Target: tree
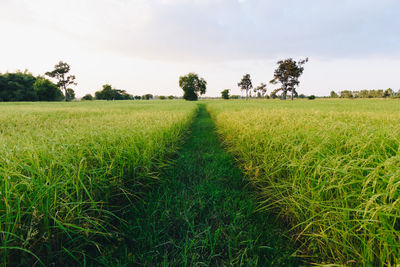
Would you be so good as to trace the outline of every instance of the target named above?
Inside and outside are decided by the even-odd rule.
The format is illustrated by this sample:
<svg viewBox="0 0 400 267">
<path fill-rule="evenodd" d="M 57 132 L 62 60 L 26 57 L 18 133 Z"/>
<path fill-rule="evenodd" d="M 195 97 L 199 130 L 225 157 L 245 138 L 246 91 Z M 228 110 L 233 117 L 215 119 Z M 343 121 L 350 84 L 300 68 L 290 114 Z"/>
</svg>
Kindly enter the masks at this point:
<svg viewBox="0 0 400 267">
<path fill-rule="evenodd" d="M 246 92 L 246 98 L 247 100 L 249 96 L 248 92 L 253 88 L 251 79 L 250 74 L 245 74 L 241 80 L 238 84 L 239 88 L 243 91 L 244 89 Z"/>
<path fill-rule="evenodd" d="M 198 100 L 198 95 L 200 94 L 201 95 L 205 94 L 206 90 L 207 83 L 204 79 L 200 77 L 195 73 L 190 73 L 185 76 L 180 76 L 179 81 L 179 85 L 182 89 L 184 92 L 183 98 L 186 100 L 194 101 Z"/>
<path fill-rule="evenodd" d="M 384 93 L 383 97 L 386 97 L 384 98 L 389 97 L 393 97 L 394 93 L 394 91 L 390 88 L 389 88 L 385 90 Z"/>
<path fill-rule="evenodd" d="M 141 100 L 141 96 L 137 95 L 135 95 L 134 98 L 136 100 Z"/>
<path fill-rule="evenodd" d="M 142 100 L 148 100 L 153 99 L 153 95 L 151 94 L 146 94 L 142 96 Z"/>
<path fill-rule="evenodd" d="M 221 92 L 221 97 L 224 99 L 229 99 L 230 98 L 229 93 L 230 89 L 226 89 L 222 91 Z"/>
<path fill-rule="evenodd" d="M 161 100 L 164 100 L 168 98 L 165 96 L 161 96 L 163 95 L 157 97 Z"/>
<path fill-rule="evenodd" d="M 39 101 L 57 101 L 62 100 L 64 96 L 63 95 L 60 89 L 54 83 L 49 80 L 42 77 L 38 77 L 33 85 L 34 91 L 35 91 Z"/>
<path fill-rule="evenodd" d="M 330 98 L 339 98 L 339 96 L 335 91 L 331 91 L 330 94 Z"/>
<path fill-rule="evenodd" d="M 74 100 L 75 98 L 75 91 L 73 89 L 69 88 L 67 90 L 67 99 L 70 100 Z"/>
<path fill-rule="evenodd" d="M 173 95 L 169 95 L 168 98 L 169 99 L 171 100 L 175 98 Z"/>
<path fill-rule="evenodd" d="M 15 73 L 8 73 L 1 75 L 0 84 L 0 101 L 37 101 L 38 99 L 37 95 L 34 89 L 34 84 L 37 78 L 30 73 L 26 70 L 24 72 L 18 71 Z"/>
<path fill-rule="evenodd" d="M 90 100 L 88 101 L 93 100 L 93 96 L 91 94 L 87 94 L 81 98 L 83 99 L 81 100 Z"/>
<path fill-rule="evenodd" d="M 64 90 L 65 96 L 65 101 L 69 101 L 67 90 L 68 90 L 68 86 L 77 84 L 75 81 L 75 75 L 68 75 L 69 71 L 70 71 L 70 67 L 67 63 L 60 61 L 59 63 L 54 66 L 54 70 L 50 72 L 46 72 L 46 75 L 52 78 L 54 78 L 58 80 L 57 85 L 60 89 Z"/>
<path fill-rule="evenodd" d="M 110 84 L 106 84 L 102 86 L 103 89 L 99 91 L 95 92 L 95 98 L 99 100 L 131 100 L 135 98 L 124 90 L 118 89 L 113 89 L 111 85 Z"/>
<path fill-rule="evenodd" d="M 264 98 L 265 93 L 266 95 L 267 89 L 267 85 L 263 83 L 261 83 L 258 87 L 254 88 L 254 92 L 256 92 L 261 96 L 258 98 Z"/>
<path fill-rule="evenodd" d="M 344 90 L 340 92 L 340 98 L 353 98 L 353 95 L 351 91 L 347 90 Z"/>
<path fill-rule="evenodd" d="M 281 83 L 282 87 L 277 89 L 278 91 L 282 90 L 282 100 L 286 100 L 287 93 L 288 91 L 292 92 L 291 98 L 293 101 L 294 94 L 296 93 L 295 88 L 299 83 L 299 78 L 302 74 L 304 70 L 303 65 L 308 62 L 308 58 L 301 60 L 297 62 L 290 58 L 289 59 L 281 60 L 277 62 L 278 66 L 274 73 L 274 78 L 269 82 L 273 84 Z"/>
</svg>

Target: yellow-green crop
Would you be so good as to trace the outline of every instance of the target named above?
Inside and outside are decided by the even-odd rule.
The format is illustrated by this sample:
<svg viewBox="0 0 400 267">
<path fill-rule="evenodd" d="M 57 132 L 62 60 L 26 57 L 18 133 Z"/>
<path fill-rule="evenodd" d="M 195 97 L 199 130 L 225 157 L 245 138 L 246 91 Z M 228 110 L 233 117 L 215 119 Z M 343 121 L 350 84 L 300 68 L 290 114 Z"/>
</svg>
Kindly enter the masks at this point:
<svg viewBox="0 0 400 267">
<path fill-rule="evenodd" d="M 295 237 L 302 245 L 299 249 L 306 254 L 319 258 L 308 258 L 309 262 L 329 263 L 351 265 L 378 265 L 394 266 L 400 263 L 400 102 L 396 100 L 354 100 L 270 101 L 226 101 L 210 102 L 208 107 L 215 121 L 219 132 L 226 146 L 237 158 L 253 184 L 259 189 L 262 208 L 275 211 L 293 225 Z"/>
<path fill-rule="evenodd" d="M 128 208 L 157 177 L 157 169 L 165 163 L 166 156 L 176 151 L 178 142 L 186 131 L 196 111 L 196 104 L 178 101 L 154 102 L 150 101 L 104 102 L 103 101 L 73 103 L 0 103 L 0 256 L 3 264 L 32 264 L 36 262 L 47 264 L 67 258 L 71 258 L 79 261 L 85 258 L 83 251 L 89 247 L 101 249 L 100 239 L 118 237 L 118 224 L 123 223 L 118 216 Z"/>
</svg>

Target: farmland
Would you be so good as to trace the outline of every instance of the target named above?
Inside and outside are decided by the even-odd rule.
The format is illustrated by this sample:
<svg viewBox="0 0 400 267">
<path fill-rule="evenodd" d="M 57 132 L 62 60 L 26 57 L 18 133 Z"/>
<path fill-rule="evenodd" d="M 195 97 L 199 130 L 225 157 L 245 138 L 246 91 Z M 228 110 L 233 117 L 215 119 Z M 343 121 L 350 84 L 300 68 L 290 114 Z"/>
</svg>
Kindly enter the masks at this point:
<svg viewBox="0 0 400 267">
<path fill-rule="evenodd" d="M 157 180 L 157 170 L 164 164 L 167 156 L 175 152 L 190 124 L 197 108 L 195 104 L 179 102 L 175 104 L 90 102 L 75 103 L 20 103 L 0 104 L 0 194 L 0 222 L 1 244 L 0 254 L 2 265 L 42 263 L 46 265 L 65 260 L 69 262 L 83 262 L 86 256 L 84 252 L 90 248 L 96 247 L 101 249 L 101 240 L 118 238 L 118 225 L 125 223 L 120 218 L 128 206 L 135 205 L 136 200 L 141 198 L 144 191 Z"/>
<path fill-rule="evenodd" d="M 400 106 L 398 100 L 347 100 L 329 99 L 285 101 L 284 100 L 202 100 L 197 103 L 177 100 L 149 101 L 87 101 L 63 103 L 0 103 L 0 205 L 1 265 L 47 265 L 56 264 L 79 265 L 158 265 L 187 266 L 210 265 L 282 266 L 303 264 L 380 265 L 392 266 L 400 263 L 400 155 Z"/>
<path fill-rule="evenodd" d="M 262 210 L 276 213 L 290 224 L 296 240 L 301 244 L 299 250 L 309 257 L 306 261 L 319 263 L 393 265 L 399 264 L 400 258 L 400 189 L 399 155 L 400 137 L 400 106 L 397 100 L 320 100 L 290 102 L 274 101 L 228 102 L 211 103 L 207 106 L 216 123 L 220 136 L 230 153 L 234 155 L 254 186 L 258 189 Z"/>
</svg>

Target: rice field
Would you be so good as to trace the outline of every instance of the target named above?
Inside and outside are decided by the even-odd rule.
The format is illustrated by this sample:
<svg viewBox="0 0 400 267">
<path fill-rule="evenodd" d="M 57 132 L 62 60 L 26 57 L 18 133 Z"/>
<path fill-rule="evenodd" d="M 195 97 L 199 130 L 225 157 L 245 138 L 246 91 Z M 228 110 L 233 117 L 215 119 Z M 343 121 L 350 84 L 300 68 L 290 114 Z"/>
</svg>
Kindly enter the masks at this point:
<svg viewBox="0 0 400 267">
<path fill-rule="evenodd" d="M 400 260 L 400 102 L 396 100 L 358 100 L 272 101 L 240 101 L 208 101 L 208 108 L 217 126 L 221 139 L 228 150 L 233 154 L 251 182 L 258 190 L 261 210 L 275 212 L 291 226 L 293 238 L 300 244 L 299 250 L 306 262 L 322 264 L 392 266 L 399 266 Z"/>
<path fill-rule="evenodd" d="M 117 240 L 119 235 L 118 227 L 125 222 L 120 216 L 129 209 L 158 178 L 158 170 L 168 163 L 166 158 L 178 149 L 183 135 L 187 132 L 198 107 L 194 104 L 180 101 L 110 102 L 90 102 L 58 103 L 0 103 L 0 240 L 0 265 L 26 265 L 39 264 L 48 265 L 67 262 L 83 264 L 87 257 L 85 252 L 94 249 L 102 252 L 102 240 Z"/>
</svg>

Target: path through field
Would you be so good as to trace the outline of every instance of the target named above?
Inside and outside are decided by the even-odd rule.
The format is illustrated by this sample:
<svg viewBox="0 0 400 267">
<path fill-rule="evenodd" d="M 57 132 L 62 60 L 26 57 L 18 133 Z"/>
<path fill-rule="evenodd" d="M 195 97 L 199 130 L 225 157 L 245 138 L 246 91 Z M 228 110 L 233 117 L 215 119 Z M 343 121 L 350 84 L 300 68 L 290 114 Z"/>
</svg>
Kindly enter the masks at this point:
<svg viewBox="0 0 400 267">
<path fill-rule="evenodd" d="M 129 223 L 128 234 L 123 246 L 117 249 L 113 256 L 102 259 L 103 263 L 118 265 L 142 265 L 149 266 L 154 265 L 191 266 L 228 265 L 263 266 L 267 265 L 282 266 L 298 265 L 298 260 L 291 256 L 295 250 L 288 240 L 284 236 L 279 221 L 268 215 L 255 212 L 256 204 L 252 190 L 247 188 L 240 171 L 234 165 L 232 157 L 223 150 L 216 134 L 214 124 L 206 110 L 204 104 L 200 104 L 200 109 L 192 127 L 192 131 L 176 160 L 175 164 L 166 171 L 162 178 L 163 182 L 146 196 L 147 202 L 137 206 L 136 216 Z"/>
</svg>

